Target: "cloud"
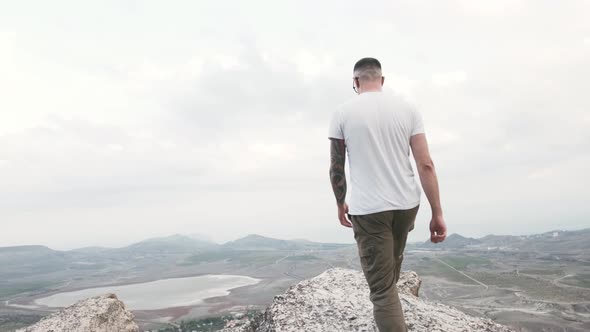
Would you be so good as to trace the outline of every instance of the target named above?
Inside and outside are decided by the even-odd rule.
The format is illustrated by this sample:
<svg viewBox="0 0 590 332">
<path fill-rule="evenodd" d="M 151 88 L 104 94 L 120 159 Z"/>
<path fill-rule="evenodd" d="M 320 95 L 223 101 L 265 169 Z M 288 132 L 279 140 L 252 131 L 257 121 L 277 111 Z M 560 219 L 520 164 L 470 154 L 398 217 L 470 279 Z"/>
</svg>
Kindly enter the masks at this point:
<svg viewBox="0 0 590 332">
<path fill-rule="evenodd" d="M 64 247 L 96 244 L 121 245 L 150 236 L 174 233 L 205 233 L 222 242 L 251 232 L 286 238 L 302 237 L 320 241 L 354 241 L 349 231 L 338 226 L 327 174 L 328 156 L 327 123 L 336 105 L 354 96 L 350 83 L 351 67 L 360 56 L 376 56 L 383 62 L 387 87 L 407 95 L 423 114 L 428 138 L 441 183 L 443 206 L 452 232 L 475 237 L 485 231 L 497 233 L 530 232 L 532 225 L 555 228 L 553 214 L 566 216 L 561 225 L 580 226 L 589 209 L 583 201 L 590 179 L 577 176 L 590 166 L 590 124 L 586 77 L 590 77 L 590 63 L 582 47 L 564 36 L 573 36 L 572 26 L 584 26 L 583 5 L 562 6 L 557 12 L 550 5 L 522 1 L 487 4 L 460 2 L 389 2 L 378 12 L 337 3 L 319 5 L 304 1 L 295 4 L 273 3 L 274 15 L 262 15 L 261 3 L 235 4 L 238 12 L 226 11 L 224 25 L 218 19 L 219 4 L 185 4 L 196 8 L 165 7 L 147 4 L 122 9 L 123 14 L 133 10 L 136 24 L 129 26 L 126 14 L 118 18 L 119 4 L 111 3 L 96 11 L 114 16 L 111 24 L 97 29 L 95 13 L 86 9 L 52 6 L 23 21 L 9 18 L 27 10 L 16 5 L 0 15 L 10 28 L 0 33 L 0 84 L 5 92 L 0 102 L 0 220 L 4 221 L 0 244 L 43 243 Z M 428 210 L 426 197 L 410 241 L 427 239 Z M 52 11 L 64 13 L 62 25 L 48 24 Z M 551 33 L 542 33 L 547 21 L 560 22 Z M 352 23 L 369 18 L 375 23 L 360 27 Z M 534 9 L 535 14 L 524 18 L 519 13 Z M 61 234 L 64 228 L 76 236 Z M 502 24 L 488 24 L 501 18 Z"/>
<path fill-rule="evenodd" d="M 452 84 L 457 84 L 464 83 L 467 79 L 467 74 L 463 71 L 452 71 L 454 72 L 437 73 L 433 74 L 432 79 L 433 84 L 439 86 L 443 87 L 448 86 Z"/>
<path fill-rule="evenodd" d="M 486 16 L 506 15 L 516 11 L 521 10 L 525 8 L 525 1 L 517 0 L 507 0 L 485 1 L 478 1 L 460 0 L 455 1 L 459 4 L 460 8 L 464 10 L 466 13 L 471 14 Z"/>
</svg>

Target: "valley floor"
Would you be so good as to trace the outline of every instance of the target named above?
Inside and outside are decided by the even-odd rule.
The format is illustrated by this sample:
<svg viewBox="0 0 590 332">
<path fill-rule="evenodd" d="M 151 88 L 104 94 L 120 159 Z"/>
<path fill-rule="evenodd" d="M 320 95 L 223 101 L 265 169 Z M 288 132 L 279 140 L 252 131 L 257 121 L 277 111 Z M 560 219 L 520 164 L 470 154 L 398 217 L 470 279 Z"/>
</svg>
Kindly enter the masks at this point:
<svg viewBox="0 0 590 332">
<path fill-rule="evenodd" d="M 590 331 L 590 286 L 588 282 L 590 274 L 590 263 L 573 257 L 550 257 L 542 254 L 468 250 L 416 250 L 408 249 L 404 257 L 403 270 L 415 270 L 423 280 L 420 290 L 420 297 L 454 306 L 471 315 L 486 316 L 502 324 L 513 326 L 521 331 L 564 331 Z M 264 309 L 272 300 L 274 296 L 283 292 L 292 284 L 319 274 L 329 267 L 345 267 L 360 270 L 356 245 L 336 249 L 295 251 L 284 250 L 252 252 L 248 255 L 231 253 L 217 257 L 201 257 L 196 261 L 176 260 L 173 265 L 168 262 L 148 271 L 137 268 L 112 278 L 112 272 L 82 279 L 73 280 L 59 285 L 5 297 L 0 307 L 0 331 L 8 331 L 30 324 L 51 311 L 47 308 L 32 309 L 28 307 L 34 299 L 53 293 L 77 289 L 99 284 L 120 284 L 209 273 L 216 274 L 237 274 L 263 279 L 259 284 L 234 289 L 226 296 L 209 298 L 199 305 L 158 310 L 134 311 L 137 321 L 143 330 L 177 326 L 182 321 Z"/>
</svg>

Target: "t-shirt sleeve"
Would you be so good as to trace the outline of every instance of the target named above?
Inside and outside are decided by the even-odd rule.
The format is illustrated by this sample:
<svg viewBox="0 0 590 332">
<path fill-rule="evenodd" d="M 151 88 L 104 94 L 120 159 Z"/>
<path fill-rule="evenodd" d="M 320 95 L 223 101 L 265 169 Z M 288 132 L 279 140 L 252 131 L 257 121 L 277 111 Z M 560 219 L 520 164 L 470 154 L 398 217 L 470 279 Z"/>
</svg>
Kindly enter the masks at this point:
<svg viewBox="0 0 590 332">
<path fill-rule="evenodd" d="M 424 125 L 422 115 L 418 110 L 414 109 L 413 112 L 413 127 L 411 132 L 411 136 L 425 132 L 424 129 Z"/>
<path fill-rule="evenodd" d="M 333 112 L 330 122 L 329 126 L 328 135 L 329 138 L 344 139 L 342 128 L 340 112 L 338 109 L 337 111 Z"/>
</svg>

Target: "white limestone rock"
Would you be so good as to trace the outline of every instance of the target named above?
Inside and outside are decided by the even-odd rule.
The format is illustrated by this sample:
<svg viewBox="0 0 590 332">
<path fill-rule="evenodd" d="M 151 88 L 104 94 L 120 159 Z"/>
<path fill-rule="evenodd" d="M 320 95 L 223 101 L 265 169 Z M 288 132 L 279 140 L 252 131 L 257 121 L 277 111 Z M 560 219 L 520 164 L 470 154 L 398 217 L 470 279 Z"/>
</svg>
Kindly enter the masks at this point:
<svg viewBox="0 0 590 332">
<path fill-rule="evenodd" d="M 340 268 L 332 268 L 316 277 L 302 281 L 292 286 L 283 294 L 275 296 L 273 302 L 265 311 L 243 326 L 223 329 L 222 332 L 294 332 L 309 331 L 328 332 L 367 331 L 374 332 L 378 331 L 374 322 L 368 287 L 362 271 Z M 514 329 L 498 324 L 487 318 L 470 316 L 450 306 L 424 300 L 417 297 L 421 281 L 414 271 L 403 271 L 397 285 L 409 332 L 416 332 L 515 332 Z"/>
<path fill-rule="evenodd" d="M 46 317 L 34 325 L 15 331 L 18 332 L 139 332 L 139 328 L 134 321 L 134 315 L 130 312 L 126 310 L 124 304 L 113 294 L 105 294 L 105 295 L 89 298 L 78 302 Z"/>
</svg>

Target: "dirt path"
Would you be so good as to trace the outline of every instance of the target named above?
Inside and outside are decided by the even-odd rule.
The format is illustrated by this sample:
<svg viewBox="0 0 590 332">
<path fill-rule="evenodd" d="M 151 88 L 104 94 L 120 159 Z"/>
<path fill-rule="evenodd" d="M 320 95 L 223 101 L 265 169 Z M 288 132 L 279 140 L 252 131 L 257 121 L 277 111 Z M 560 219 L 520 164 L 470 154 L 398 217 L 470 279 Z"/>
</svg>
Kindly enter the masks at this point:
<svg viewBox="0 0 590 332">
<path fill-rule="evenodd" d="M 458 270 L 452 266 L 436 257 L 433 257 L 434 259 L 447 266 L 459 273 L 470 279 L 483 286 L 487 291 L 489 287 L 489 286 L 470 276 L 459 270 Z"/>
</svg>

